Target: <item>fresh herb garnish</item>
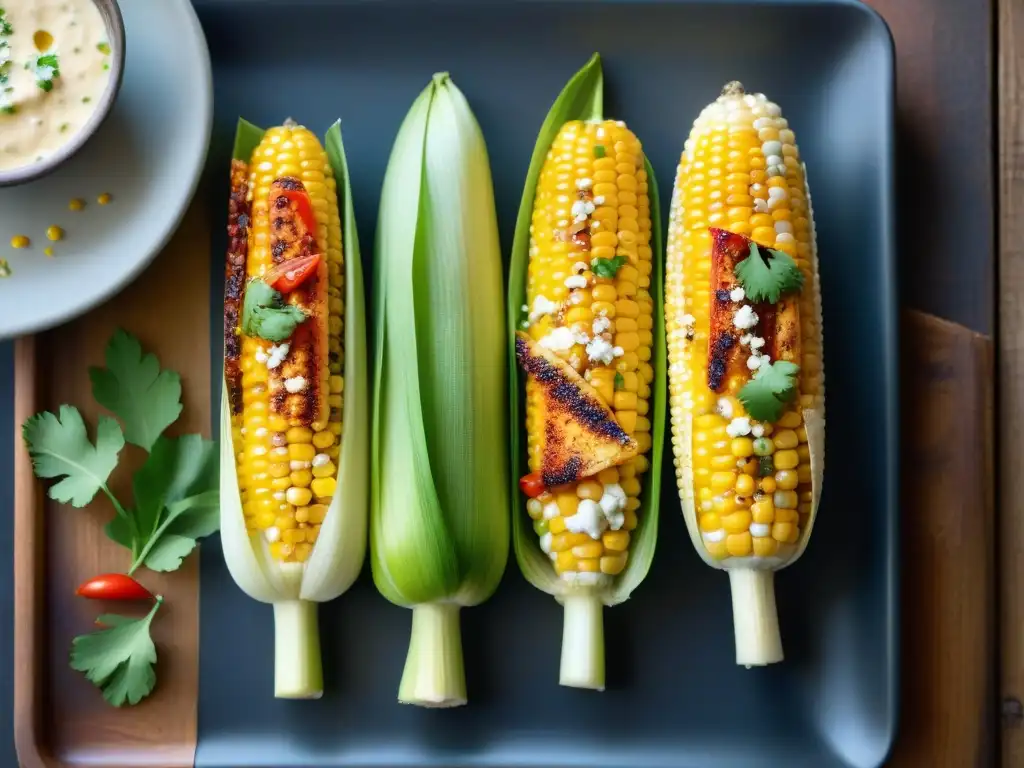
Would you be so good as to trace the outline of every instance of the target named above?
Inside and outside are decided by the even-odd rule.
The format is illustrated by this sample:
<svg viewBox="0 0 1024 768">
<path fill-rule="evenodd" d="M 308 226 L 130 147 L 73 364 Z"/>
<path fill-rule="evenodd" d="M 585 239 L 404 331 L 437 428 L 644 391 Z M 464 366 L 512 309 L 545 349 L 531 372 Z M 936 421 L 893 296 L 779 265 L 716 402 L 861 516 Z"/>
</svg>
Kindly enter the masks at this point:
<svg viewBox="0 0 1024 768">
<path fill-rule="evenodd" d="M 91 102 L 91 97 L 86 96 L 82 98 L 82 103 L 87 104 Z"/>
<path fill-rule="evenodd" d="M 37 86 L 45 92 L 49 92 L 54 88 L 53 80 L 60 78 L 59 59 L 56 53 L 49 52 L 36 57 L 33 68 Z"/>
<path fill-rule="evenodd" d="M 162 433 L 182 414 L 180 375 L 162 368 L 154 354 L 144 354 L 137 338 L 118 330 L 107 345 L 105 368 L 90 368 L 93 398 L 117 417 L 100 416 L 94 442 L 90 440 L 81 412 L 72 405 L 61 405 L 58 414 L 43 412 L 31 416 L 21 428 L 37 477 L 59 480 L 47 491 L 51 499 L 77 507 L 88 506 L 101 491 L 116 512 L 104 528 L 107 537 L 131 551 L 130 575 L 143 566 L 155 571 L 174 571 L 196 546 L 197 540 L 219 529 L 218 460 L 214 442 L 194 433 L 170 438 Z M 115 706 L 136 703 L 150 693 L 156 680 L 151 666 L 156 659 L 148 633 L 149 625 L 162 598 L 147 618 L 138 620 L 114 616 L 101 617 L 100 622 L 113 627 L 74 639 L 71 665 L 102 689 L 105 699 Z M 148 451 L 148 458 L 132 476 L 133 506 L 126 506 L 111 492 L 108 481 L 127 442 Z"/>
<path fill-rule="evenodd" d="M 111 52 L 111 48 L 108 42 L 101 42 L 96 45 L 98 51 L 105 55 L 109 55 Z"/>
<path fill-rule="evenodd" d="M 750 417 L 756 421 L 767 422 L 774 422 L 780 417 L 785 406 L 793 397 L 796 391 L 796 377 L 800 367 L 795 364 L 787 361 L 776 361 L 772 363 L 762 362 L 752 379 L 743 386 L 738 396 Z"/>
<path fill-rule="evenodd" d="M 60 125 L 59 130 L 60 133 L 64 133 L 69 129 L 70 125 L 69 123 L 65 122 Z"/>
<path fill-rule="evenodd" d="M 774 475 L 774 462 L 773 457 L 769 455 L 770 456 L 762 456 L 758 458 L 759 465 L 758 468 L 758 473 L 759 477 L 768 477 Z"/>
<path fill-rule="evenodd" d="M 242 317 L 242 332 L 251 337 L 257 337 L 276 343 L 290 338 L 296 327 L 307 319 L 306 315 L 296 306 L 284 302 L 281 294 L 259 279 L 254 279 L 246 285 Z"/>
<path fill-rule="evenodd" d="M 749 256 L 735 266 L 735 273 L 745 291 L 745 295 L 750 301 L 776 303 L 782 293 L 801 290 L 804 283 L 804 275 L 790 256 L 782 251 L 766 248 L 768 256 L 763 256 L 757 245 L 751 241 Z"/>
<path fill-rule="evenodd" d="M 602 158 L 606 156 L 606 149 L 604 145 L 595 145 L 593 149 L 593 153 L 595 158 Z"/>
<path fill-rule="evenodd" d="M 113 706 L 120 707 L 126 703 L 134 705 L 150 694 L 156 683 L 154 665 L 157 660 L 156 649 L 149 632 L 154 617 L 164 600 L 159 595 L 147 616 L 137 619 L 116 615 L 101 615 L 96 621 L 107 628 L 73 638 L 69 665 L 77 671 L 83 672 L 92 683 L 101 689 L 104 699 Z"/>
<path fill-rule="evenodd" d="M 0 6 L 0 36 L 10 36 L 13 32 L 13 28 L 12 26 L 6 17 L 6 10 Z"/>
<path fill-rule="evenodd" d="M 602 258 L 595 259 L 592 263 L 592 271 L 597 277 L 606 278 L 614 278 L 621 267 L 628 262 L 628 257 L 622 255 L 618 255 L 610 259 Z"/>
<path fill-rule="evenodd" d="M 619 391 L 623 389 L 625 384 L 623 376 L 621 372 L 616 372 L 614 378 L 614 390 Z"/>
<path fill-rule="evenodd" d="M 11 276 L 12 271 L 7 260 L 5 259 L 0 259 L 0 278 L 6 278 Z"/>
</svg>

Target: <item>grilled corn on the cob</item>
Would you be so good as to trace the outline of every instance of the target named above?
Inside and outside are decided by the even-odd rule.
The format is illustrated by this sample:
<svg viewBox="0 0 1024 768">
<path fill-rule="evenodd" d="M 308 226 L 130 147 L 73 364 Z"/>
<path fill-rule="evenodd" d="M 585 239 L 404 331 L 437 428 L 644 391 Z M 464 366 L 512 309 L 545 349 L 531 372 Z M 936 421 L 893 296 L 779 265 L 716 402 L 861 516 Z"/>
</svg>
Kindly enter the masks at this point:
<svg viewBox="0 0 1024 768">
<path fill-rule="evenodd" d="M 671 206 L 667 258 L 666 327 L 669 346 L 672 431 L 683 510 L 694 545 L 708 564 L 729 570 L 732 584 L 738 663 L 750 666 L 782 660 L 771 572 L 794 562 L 807 544 L 820 496 L 824 446 L 824 396 L 820 296 L 814 224 L 804 168 L 793 133 L 779 107 L 761 94 L 746 94 L 739 83 L 730 83 L 696 120 L 681 157 Z"/>
</svg>

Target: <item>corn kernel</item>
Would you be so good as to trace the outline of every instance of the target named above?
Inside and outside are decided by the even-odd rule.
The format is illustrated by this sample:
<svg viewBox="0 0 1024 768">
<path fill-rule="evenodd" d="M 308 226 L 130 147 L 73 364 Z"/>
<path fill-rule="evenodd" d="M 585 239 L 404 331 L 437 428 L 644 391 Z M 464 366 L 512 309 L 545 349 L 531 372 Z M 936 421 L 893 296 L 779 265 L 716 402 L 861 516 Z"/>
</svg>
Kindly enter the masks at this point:
<svg viewBox="0 0 1024 768">
<path fill-rule="evenodd" d="M 287 454 L 291 460 L 300 461 L 312 461 L 317 452 L 314 446 L 308 443 L 293 443 L 288 446 L 287 450 Z"/>
<path fill-rule="evenodd" d="M 798 427 L 802 424 L 802 417 L 798 411 L 789 411 L 781 416 L 776 425 L 779 429 L 792 429 Z"/>
<path fill-rule="evenodd" d="M 318 498 L 323 499 L 332 497 L 336 489 L 337 484 L 335 478 L 331 477 L 315 478 L 311 484 L 312 492 Z"/>
<path fill-rule="evenodd" d="M 779 545 L 779 541 L 772 537 L 758 537 L 753 539 L 753 555 L 760 557 L 770 557 L 775 555 L 778 550 Z"/>
<path fill-rule="evenodd" d="M 737 478 L 735 487 L 735 491 L 738 496 L 749 496 L 753 494 L 755 487 L 755 481 L 749 474 L 740 474 Z"/>
<path fill-rule="evenodd" d="M 595 558 L 590 559 L 581 559 L 576 562 L 576 570 L 579 572 L 599 572 L 600 568 L 600 564 L 599 559 Z"/>
<path fill-rule="evenodd" d="M 617 575 L 623 571 L 627 561 L 628 553 L 624 551 L 620 554 L 614 555 L 606 555 L 600 558 L 600 571 L 605 574 L 610 575 Z"/>
<path fill-rule="evenodd" d="M 576 494 L 579 499 L 589 499 L 597 501 L 603 496 L 603 488 L 600 483 L 589 480 L 578 483 L 576 490 Z"/>
<path fill-rule="evenodd" d="M 768 476 L 761 479 L 759 483 L 760 490 L 766 493 L 773 493 L 776 489 L 777 485 L 776 480 L 772 477 Z"/>
<path fill-rule="evenodd" d="M 634 476 L 621 481 L 620 486 L 627 496 L 631 497 L 635 497 L 639 496 L 641 489 L 640 482 Z"/>
<path fill-rule="evenodd" d="M 774 454 L 774 465 L 777 470 L 784 470 L 793 469 L 797 467 L 799 463 L 799 458 L 796 450 L 784 450 L 778 451 Z"/>
<path fill-rule="evenodd" d="M 611 552 L 622 552 L 627 550 L 629 544 L 630 534 L 626 531 L 620 530 L 618 531 L 606 531 L 602 537 L 602 542 L 605 548 Z"/>
<path fill-rule="evenodd" d="M 335 443 L 335 436 L 329 431 L 321 431 L 314 434 L 312 442 L 317 449 L 324 449 L 329 447 Z"/>
<path fill-rule="evenodd" d="M 731 439 L 730 446 L 730 450 L 733 456 L 739 458 L 746 458 L 754 454 L 753 442 L 750 438 L 742 437 Z"/>
<path fill-rule="evenodd" d="M 555 564 L 557 568 L 563 571 L 570 570 L 574 570 L 576 563 L 576 559 L 570 550 L 558 552 L 556 557 Z"/>
<path fill-rule="evenodd" d="M 770 499 L 766 499 L 755 503 L 751 507 L 751 513 L 753 522 L 761 524 L 766 524 L 774 522 L 774 505 Z"/>
<path fill-rule="evenodd" d="M 584 544 L 578 545 L 572 548 L 572 554 L 578 558 L 599 558 L 603 553 L 603 547 L 601 541 L 591 541 Z"/>
<path fill-rule="evenodd" d="M 772 527 L 772 538 L 778 542 L 785 543 L 789 541 L 793 533 L 795 527 L 793 523 L 785 522 L 775 522 Z"/>
<path fill-rule="evenodd" d="M 314 466 L 312 469 L 312 475 L 317 478 L 332 477 L 336 474 L 337 468 L 333 462 L 334 461 L 328 461 L 327 463 L 319 466 Z"/>
<path fill-rule="evenodd" d="M 735 484 L 736 476 L 736 472 L 715 472 L 711 477 L 711 490 L 720 492 L 732 489 Z"/>
<path fill-rule="evenodd" d="M 549 531 L 553 534 L 563 533 L 566 530 L 565 517 L 557 516 L 548 521 Z"/>
<path fill-rule="evenodd" d="M 313 524 L 321 524 L 325 519 L 328 508 L 326 505 L 316 504 L 309 507 L 309 522 Z"/>
<path fill-rule="evenodd" d="M 735 512 L 721 519 L 723 528 L 729 533 L 739 533 L 749 530 L 752 517 L 750 512 L 745 510 Z"/>
<path fill-rule="evenodd" d="M 744 557 L 750 555 L 752 548 L 752 538 L 749 532 L 729 534 L 726 538 L 726 548 L 730 555 L 736 557 Z"/>
<path fill-rule="evenodd" d="M 289 444 L 296 443 L 308 443 L 312 442 L 313 433 L 308 427 L 289 427 L 286 433 L 286 437 Z"/>
<path fill-rule="evenodd" d="M 781 470 L 775 473 L 775 481 L 779 490 L 795 490 L 800 482 L 797 473 L 792 470 Z"/>
<path fill-rule="evenodd" d="M 297 506 L 305 506 L 309 504 L 312 499 L 312 493 L 308 488 L 292 487 L 286 493 L 286 499 L 288 503 Z"/>
</svg>

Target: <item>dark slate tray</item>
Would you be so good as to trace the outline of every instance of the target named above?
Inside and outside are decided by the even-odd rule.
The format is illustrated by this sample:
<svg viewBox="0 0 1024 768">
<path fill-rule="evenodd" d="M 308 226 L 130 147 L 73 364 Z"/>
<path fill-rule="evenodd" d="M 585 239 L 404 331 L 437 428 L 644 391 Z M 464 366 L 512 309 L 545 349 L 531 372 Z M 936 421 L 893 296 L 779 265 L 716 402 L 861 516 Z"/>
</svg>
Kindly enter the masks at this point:
<svg viewBox="0 0 1024 768">
<path fill-rule="evenodd" d="M 272 697 L 272 620 L 270 608 L 245 598 L 230 579 L 215 541 L 202 547 L 201 636 L 198 766 L 553 766 L 694 768 L 879 766 L 893 743 L 897 712 L 897 370 L 893 166 L 893 47 L 887 27 L 875 13 L 857 2 L 692 2 L 685 0 L 497 0 L 418 2 L 395 0 L 194 0 L 213 56 L 216 114 L 207 186 L 214 204 L 214 254 L 223 253 L 228 164 L 237 117 L 268 126 L 291 116 L 320 132 L 342 118 L 366 268 L 370 270 L 380 183 L 400 120 L 434 71 L 448 70 L 473 105 L 491 154 L 503 245 L 508 250 L 535 134 L 559 89 L 595 50 L 604 58 L 607 116 L 625 118 L 644 143 L 667 202 L 681 147 L 699 110 L 732 78 L 777 100 L 794 128 L 809 171 L 818 231 L 825 322 L 829 461 L 818 523 L 806 556 L 776 579 L 787 660 L 770 668 L 747 670 L 735 666 L 728 579 L 705 566 L 692 550 L 679 509 L 667 445 L 660 543 L 651 573 L 630 602 L 605 612 L 609 689 L 601 695 L 557 686 L 561 608 L 522 579 L 513 558 L 495 598 L 462 614 L 470 706 L 455 710 L 425 711 L 395 703 L 412 615 L 380 598 L 366 572 L 349 593 L 320 609 L 327 693 L 319 702 L 278 701 Z M 213 304 L 218 339 L 221 265 L 215 257 Z M 217 371 L 220 349 L 210 350 Z"/>
</svg>

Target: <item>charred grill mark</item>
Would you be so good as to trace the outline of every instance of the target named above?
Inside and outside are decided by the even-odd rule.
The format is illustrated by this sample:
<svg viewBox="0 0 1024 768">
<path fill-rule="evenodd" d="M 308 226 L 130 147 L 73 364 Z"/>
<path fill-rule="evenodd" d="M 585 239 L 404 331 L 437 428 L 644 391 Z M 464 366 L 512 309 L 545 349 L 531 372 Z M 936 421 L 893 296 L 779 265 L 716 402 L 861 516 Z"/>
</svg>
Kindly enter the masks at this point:
<svg viewBox="0 0 1024 768">
<path fill-rule="evenodd" d="M 774 322 L 772 323 L 773 337 L 770 341 L 766 338 L 766 348 L 771 350 L 770 354 L 773 360 L 783 360 L 799 364 L 801 349 L 799 303 L 793 298 L 784 298 L 776 305 Z"/>
<path fill-rule="evenodd" d="M 310 426 L 316 421 L 326 420 L 328 412 L 325 385 L 329 354 L 327 338 L 326 264 L 322 264 L 319 273 L 312 276 L 298 288 L 285 296 L 285 300 L 301 308 L 310 318 L 300 324 L 290 340 L 289 354 L 281 364 L 270 371 L 271 412 L 282 415 L 294 426 Z M 269 204 L 273 213 L 271 235 L 271 251 L 273 263 L 278 264 L 316 253 L 318 249 L 315 233 L 308 230 L 295 205 L 284 192 L 305 191 L 300 180 L 290 177 L 275 179 L 271 187 Z M 298 392 L 287 392 L 285 381 L 299 377 L 305 381 Z"/>
<path fill-rule="evenodd" d="M 545 431 L 549 446 L 561 438 L 561 419 L 551 417 L 567 416 L 584 430 L 606 442 L 629 448 L 635 447 L 636 443 L 621 427 L 599 400 L 586 392 L 560 368 L 542 356 L 531 354 L 530 346 L 524 338 L 517 336 L 515 341 L 517 360 L 526 373 L 546 391 L 549 410 Z M 586 468 L 579 455 L 569 457 L 558 466 L 552 466 L 546 455 L 541 471 L 545 485 L 550 488 L 579 480 Z"/>
<path fill-rule="evenodd" d="M 241 390 L 242 375 L 240 366 L 241 344 L 240 316 L 246 279 L 246 265 L 248 254 L 248 240 L 250 220 L 249 205 L 247 201 L 248 185 L 248 165 L 240 160 L 233 160 L 231 165 L 228 227 L 228 244 L 225 267 L 224 302 L 224 348 L 225 374 L 230 406 L 234 414 L 241 414 L 243 405 Z"/>
<path fill-rule="evenodd" d="M 709 309 L 708 386 L 714 392 L 721 391 L 730 372 L 746 370 L 745 361 L 746 353 L 737 342 L 733 326 L 733 316 L 740 306 L 730 301 L 730 292 L 738 285 L 735 275 L 735 266 L 749 254 L 749 241 L 740 235 L 712 227 L 711 282 L 713 300 Z"/>
</svg>

